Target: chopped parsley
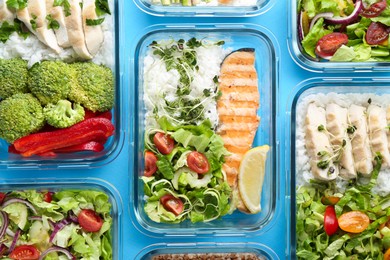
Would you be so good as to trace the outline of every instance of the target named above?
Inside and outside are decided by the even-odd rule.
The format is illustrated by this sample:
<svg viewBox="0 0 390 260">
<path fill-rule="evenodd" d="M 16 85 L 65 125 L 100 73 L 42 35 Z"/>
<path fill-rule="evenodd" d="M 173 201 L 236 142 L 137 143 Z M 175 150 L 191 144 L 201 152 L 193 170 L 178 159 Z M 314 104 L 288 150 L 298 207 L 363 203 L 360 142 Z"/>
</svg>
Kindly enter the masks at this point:
<svg viewBox="0 0 390 260">
<path fill-rule="evenodd" d="M 27 7 L 27 0 L 7 0 L 6 3 L 8 8 L 13 9 L 19 10 L 23 9 Z"/>
<path fill-rule="evenodd" d="M 70 8 L 70 4 L 69 4 L 68 0 L 54 0 L 53 6 L 55 7 L 56 6 L 62 6 L 65 14 L 65 16 L 70 16 L 71 14 Z"/>
<path fill-rule="evenodd" d="M 96 26 L 102 24 L 104 22 L 105 18 L 101 18 L 97 19 L 86 19 L 86 25 L 91 26 Z"/>
<path fill-rule="evenodd" d="M 37 27 L 37 23 L 36 22 L 37 16 L 33 14 L 32 17 L 32 19 L 30 21 L 31 26 L 34 31 L 36 31 Z"/>
<path fill-rule="evenodd" d="M 52 14 L 50 14 L 46 16 L 46 20 L 48 21 L 48 29 L 58 30 L 60 27 L 59 22 L 54 19 L 51 15 Z"/>
<path fill-rule="evenodd" d="M 25 32 L 22 27 L 22 22 L 21 22 L 17 19 L 15 19 L 13 24 L 11 24 L 6 21 L 5 21 L 1 24 L 0 31 L 0 41 L 4 43 L 8 40 L 12 33 L 16 32 L 21 36 L 25 38 L 27 38 L 29 34 L 29 32 L 27 31 Z"/>
</svg>

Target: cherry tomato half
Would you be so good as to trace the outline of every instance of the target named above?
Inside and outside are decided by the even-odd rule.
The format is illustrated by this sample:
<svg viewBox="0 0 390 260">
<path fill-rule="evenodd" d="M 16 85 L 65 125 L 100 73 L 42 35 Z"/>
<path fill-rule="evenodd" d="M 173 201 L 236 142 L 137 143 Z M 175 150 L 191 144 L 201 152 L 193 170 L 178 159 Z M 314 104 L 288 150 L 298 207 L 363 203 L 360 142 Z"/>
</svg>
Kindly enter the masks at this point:
<svg viewBox="0 0 390 260">
<path fill-rule="evenodd" d="M 336 51 L 343 45 L 346 45 L 348 42 L 348 37 L 346 34 L 337 32 L 333 32 L 322 37 L 317 43 L 316 47 L 315 52 L 318 56 L 323 58 L 328 59 L 333 56 Z"/>
<path fill-rule="evenodd" d="M 386 260 L 390 260 L 390 248 L 388 248 L 385 253 L 384 256 L 384 258 L 382 259 Z"/>
<path fill-rule="evenodd" d="M 53 200 L 52 199 L 53 192 L 46 192 L 44 195 L 44 201 L 48 203 L 49 203 Z"/>
<path fill-rule="evenodd" d="M 370 220 L 368 216 L 364 213 L 360 211 L 352 211 L 342 214 L 338 219 L 338 223 L 340 228 L 345 231 L 351 233 L 360 233 L 364 231 L 369 225 L 370 224 Z"/>
<path fill-rule="evenodd" d="M 153 175 L 157 170 L 157 159 L 156 155 L 152 152 L 150 151 L 146 151 L 144 157 L 145 155 L 145 163 L 144 176 L 149 177 Z"/>
<path fill-rule="evenodd" d="M 166 210 L 171 212 L 175 214 L 176 216 L 180 215 L 183 211 L 184 209 L 184 205 L 180 198 L 177 198 L 170 194 L 166 194 L 168 195 L 165 195 L 160 198 L 160 202 Z"/>
<path fill-rule="evenodd" d="M 0 192 L 0 204 L 2 204 L 6 196 L 6 193 Z"/>
<path fill-rule="evenodd" d="M 369 6 L 369 8 L 363 10 L 360 14 L 365 17 L 370 18 L 376 17 L 380 15 L 386 8 L 387 4 L 386 0 L 380 0 L 380 1 Z"/>
<path fill-rule="evenodd" d="M 327 205 L 333 205 L 337 204 L 340 199 L 339 197 L 333 196 L 323 196 L 321 199 L 322 204 Z"/>
<path fill-rule="evenodd" d="M 99 231 L 103 224 L 103 220 L 102 219 L 94 210 L 88 209 L 82 209 L 78 216 L 78 220 L 79 224 L 82 228 L 84 230 L 88 232 L 95 232 Z"/>
<path fill-rule="evenodd" d="M 330 236 L 337 232 L 338 228 L 338 222 L 334 207 L 335 206 L 327 206 L 325 211 L 324 218 L 324 229 L 327 235 Z"/>
<path fill-rule="evenodd" d="M 165 155 L 170 154 L 174 147 L 174 140 L 168 135 L 161 132 L 159 132 L 154 135 L 153 140 L 154 143 L 159 152 L 160 152 Z"/>
<path fill-rule="evenodd" d="M 372 22 L 368 28 L 367 31 L 365 38 L 366 38 L 366 42 L 371 45 L 377 45 L 385 42 L 388 38 L 390 29 L 385 25 L 379 22 Z"/>
<path fill-rule="evenodd" d="M 14 250 L 10 253 L 9 257 L 12 259 L 23 260 L 35 260 L 39 258 L 40 253 L 34 246 L 30 245 L 22 245 L 14 248 Z"/>
<path fill-rule="evenodd" d="M 199 174 L 204 174 L 208 172 L 210 167 L 209 164 L 209 163 L 205 155 L 196 151 L 192 151 L 192 152 L 188 154 L 187 159 L 187 164 L 190 169 L 195 172 Z"/>
</svg>

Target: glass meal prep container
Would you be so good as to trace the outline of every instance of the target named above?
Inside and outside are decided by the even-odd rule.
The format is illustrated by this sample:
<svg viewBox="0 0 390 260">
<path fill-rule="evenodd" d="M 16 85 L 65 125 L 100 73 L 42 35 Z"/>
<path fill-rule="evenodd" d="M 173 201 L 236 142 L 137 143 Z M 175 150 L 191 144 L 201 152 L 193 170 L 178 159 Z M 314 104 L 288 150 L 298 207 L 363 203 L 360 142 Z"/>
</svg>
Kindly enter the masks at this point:
<svg viewBox="0 0 390 260">
<path fill-rule="evenodd" d="M 287 245 L 290 259 L 297 259 L 297 244 L 299 240 L 297 236 L 298 222 L 302 225 L 301 219 L 297 215 L 303 207 L 303 194 L 296 189 L 304 185 L 307 186 L 309 179 L 313 179 L 312 170 L 312 164 L 309 164 L 309 157 L 305 143 L 304 126 L 301 125 L 305 122 L 305 110 L 313 101 L 316 106 L 322 107 L 329 104 L 336 104 L 344 108 L 348 108 L 349 114 L 354 111 L 358 111 L 356 107 L 367 107 L 372 105 L 378 107 L 387 107 L 389 95 L 389 78 L 384 78 L 380 77 L 374 78 L 355 77 L 345 78 L 339 78 L 314 78 L 306 80 L 298 84 L 292 92 L 291 97 L 288 102 L 288 109 L 286 115 L 286 121 L 290 124 L 286 129 L 287 143 L 291 149 L 286 148 L 286 165 L 290 165 L 290 171 L 287 170 L 287 176 L 286 194 L 290 194 L 286 204 L 288 223 Z M 351 125 L 354 129 L 354 131 L 347 130 L 348 135 L 353 137 L 357 128 L 350 114 Z M 334 255 L 338 254 L 339 246 L 334 252 L 322 251 L 329 246 L 325 244 L 320 254 L 330 254 Z M 318 207 L 326 207 L 333 204 L 322 199 Z M 356 177 L 346 175 L 339 170 L 339 177 L 341 173 L 344 179 L 352 178 L 349 183 Z M 312 186 L 317 192 L 321 182 L 317 181 Z M 326 243 L 327 240 L 323 237 L 314 243 Z M 384 177 L 378 177 L 378 184 L 387 181 L 383 179 Z M 339 182 L 337 178 L 336 187 L 343 187 L 343 182 Z M 314 204 L 309 208 L 313 210 L 313 214 L 324 214 L 315 212 Z M 318 215 L 321 224 L 323 222 L 323 215 Z M 341 190 L 342 198 L 345 196 L 346 192 Z M 317 229 L 324 230 L 323 223 Z M 352 200 L 349 205 L 354 208 Z M 311 196 L 313 203 L 317 201 Z M 358 185 L 353 184 L 353 190 Z M 343 232 L 339 227 L 337 232 Z M 334 189 L 329 183 L 330 190 Z M 357 106 L 351 109 L 352 104 Z M 326 106 L 326 111 L 331 108 Z M 312 201 L 307 197 L 307 202 Z M 341 217 L 341 212 L 336 216 Z M 298 230 L 303 230 L 301 225 Z M 355 145 L 351 138 L 352 145 Z M 373 206 L 368 206 L 373 210 Z M 361 243 L 366 244 L 363 240 Z M 297 197 L 298 192 L 300 197 Z"/>
<path fill-rule="evenodd" d="M 288 44 L 290 55 L 299 66 L 309 71 L 316 72 L 346 73 L 353 72 L 389 72 L 389 48 L 386 42 L 380 44 L 373 42 L 368 45 L 366 38 L 361 38 L 367 35 L 367 28 L 376 21 L 381 24 L 380 22 L 386 23 L 388 11 L 381 13 L 381 17 L 366 18 L 360 15 L 358 20 L 355 19 L 356 15 L 361 14 L 365 9 L 370 10 L 369 4 L 361 1 L 356 1 L 355 5 L 356 9 L 350 8 L 341 10 L 340 13 L 345 11 L 351 16 L 347 16 L 345 25 L 341 24 L 334 25 L 332 21 L 327 21 L 327 16 L 334 16 L 329 18 L 337 20 L 340 16 L 331 13 L 336 12 L 337 0 L 332 7 L 320 9 L 310 9 L 309 4 L 305 8 L 304 14 L 300 13 L 298 9 L 298 4 L 303 5 L 303 1 L 293 0 L 288 7 L 289 8 L 288 29 Z M 313 50 L 313 54 L 316 58 L 309 55 L 303 48 L 301 43 L 302 35 L 307 38 L 309 27 L 317 35 L 322 35 L 330 33 L 333 26 L 341 26 L 341 29 L 336 29 L 333 34 L 345 33 L 344 37 L 330 37 L 322 42 L 320 49 L 323 50 L 327 48 L 332 49 L 320 52 L 326 58 L 322 59 L 318 58 L 317 51 Z M 329 31 L 322 31 L 316 30 L 314 25 L 310 24 L 312 20 L 321 23 L 320 19 L 325 19 L 324 23 L 329 26 Z M 386 31 L 386 25 L 379 25 L 372 28 L 372 35 L 381 34 L 382 27 Z M 332 61 L 328 60 L 337 49 L 340 43 L 343 42 L 342 51 L 338 50 L 334 56 L 338 55 L 340 61 Z M 307 40 L 307 47 L 311 44 L 315 46 L 319 39 L 313 39 Z M 318 12 L 323 12 L 315 17 L 309 13 L 315 11 Z M 347 1 L 340 1 L 339 9 L 342 8 Z M 334 46 L 330 44 L 324 44 L 332 42 L 332 38 L 334 42 Z M 354 55 L 353 48 L 356 50 Z"/>
<path fill-rule="evenodd" d="M 273 260 L 279 259 L 276 253 L 268 247 L 264 245 L 256 243 L 199 243 L 177 244 L 171 243 L 173 244 L 154 244 L 144 248 L 139 252 L 135 258 L 137 260 L 175 259 L 174 257 L 178 255 L 190 255 L 199 254 L 198 259 L 207 259 L 200 257 L 204 254 L 208 254 L 209 259 L 213 259 L 214 253 L 217 260 L 218 259 L 234 259 L 236 253 L 239 257 L 245 255 L 242 259 L 250 259 Z M 164 258 L 167 254 L 170 258 Z M 225 258 L 220 257 L 225 256 Z"/>
<path fill-rule="evenodd" d="M 131 180 L 130 185 L 131 196 L 130 201 L 131 216 L 137 229 L 151 236 L 158 235 L 164 235 L 192 236 L 208 234 L 213 234 L 217 236 L 230 235 L 237 235 L 242 236 L 263 231 L 271 221 L 277 208 L 278 194 L 278 162 L 278 154 L 276 130 L 275 126 L 277 102 L 276 96 L 278 85 L 278 45 L 270 32 L 260 26 L 242 25 L 225 25 L 221 26 L 205 25 L 178 26 L 172 25 L 157 25 L 149 28 L 139 40 L 135 49 L 134 63 L 135 73 L 135 86 L 133 95 L 135 100 L 135 111 L 134 134 L 134 146 L 130 153 L 135 155 L 134 165 L 130 167 Z M 189 39 L 193 37 L 200 39 L 210 39 L 218 41 L 224 40 L 224 48 L 235 50 L 242 48 L 254 48 L 258 77 L 260 97 L 260 107 L 258 111 L 261 121 L 252 147 L 267 144 L 271 147 L 267 156 L 266 170 L 263 186 L 261 202 L 261 212 L 256 214 L 244 214 L 236 211 L 223 217 L 209 222 L 200 222 L 192 223 L 188 220 L 180 223 L 158 223 L 151 220 L 145 212 L 145 200 L 144 185 L 141 179 L 144 173 L 144 153 L 145 115 L 146 111 L 144 97 L 144 62 L 148 51 L 148 47 L 152 42 L 164 39 Z"/>
<path fill-rule="evenodd" d="M 251 0 L 250 4 L 245 4 L 247 0 L 233 0 L 231 4 L 218 5 L 218 0 L 206 1 L 189 1 L 188 6 L 182 5 L 181 3 L 172 1 L 140 0 L 133 0 L 138 7 L 143 11 L 149 14 L 157 16 L 199 16 L 206 17 L 204 16 L 225 17 L 243 17 L 259 15 L 269 10 L 275 2 L 274 0 Z M 171 2 L 171 4 L 162 4 L 162 2 Z M 192 2 L 200 2 L 197 4 L 192 4 Z M 220 1 L 224 3 L 229 1 Z"/>
<path fill-rule="evenodd" d="M 75 168 L 96 167 L 104 165 L 114 160 L 122 148 L 124 138 L 123 133 L 126 118 L 122 114 L 122 97 L 119 56 L 119 20 L 120 12 L 118 1 L 112 0 L 110 3 L 111 14 L 104 18 L 107 24 L 107 27 L 103 20 L 103 36 L 104 42 L 100 47 L 98 54 L 92 61 L 99 64 L 103 64 L 107 67 L 112 70 L 114 81 L 114 105 L 111 111 L 111 121 L 114 127 L 114 133 L 105 141 L 103 150 L 94 152 L 90 151 L 55 153 L 55 155 L 41 156 L 35 155 L 26 157 L 9 151 L 10 144 L 0 137 L 0 169 L 12 169 L 61 168 Z M 46 59 L 40 53 L 38 48 L 36 57 L 32 55 L 27 62 L 36 62 L 37 58 Z M 51 131 L 51 127 L 46 124 L 41 131 Z M 71 47 L 62 50 L 67 56 Z M 53 56 L 63 60 L 63 56 Z M 68 137 L 63 136 L 64 140 Z M 95 116 L 94 113 L 91 117 Z"/>
<path fill-rule="evenodd" d="M 108 201 L 111 205 L 110 215 L 112 219 L 111 231 L 111 241 L 110 241 L 112 252 L 112 259 L 118 260 L 122 259 L 121 252 L 122 243 L 121 236 L 121 228 L 122 202 L 119 192 L 109 183 L 101 179 L 93 178 L 40 178 L 30 179 L 32 178 L 25 178 L 21 179 L 1 179 L 0 182 L 1 185 L 0 192 L 8 195 L 9 192 L 24 191 L 36 191 L 46 193 L 52 193 L 53 195 L 57 192 L 64 191 L 91 191 L 102 192 L 108 196 Z M 55 223 L 53 221 L 53 228 L 60 228 L 60 225 L 64 225 L 61 230 L 68 227 L 67 225 L 71 226 L 75 220 L 69 215 L 67 218 Z M 26 201 L 32 200 L 39 204 L 39 201 L 34 194 L 29 195 L 26 193 L 27 197 Z M 38 215 L 36 216 L 30 216 L 29 221 L 39 220 L 43 220 L 43 216 L 41 219 Z M 6 197 L 1 208 L 6 208 L 5 203 L 12 200 Z M 27 208 L 31 206 L 34 207 L 32 202 L 30 206 L 26 204 Z M 36 246 L 39 248 L 41 244 L 37 243 Z M 11 235 L 11 230 L 6 233 Z M 45 194 L 44 198 L 46 202 L 47 198 Z M 50 200 L 55 198 L 50 196 L 49 196 Z M 11 202 L 6 205 L 11 206 Z M 39 238 L 41 239 L 43 235 L 41 234 Z M 95 200 L 97 204 L 99 202 Z M 32 232 L 31 228 L 29 232 Z M 21 235 L 26 236 L 26 234 Z"/>
</svg>

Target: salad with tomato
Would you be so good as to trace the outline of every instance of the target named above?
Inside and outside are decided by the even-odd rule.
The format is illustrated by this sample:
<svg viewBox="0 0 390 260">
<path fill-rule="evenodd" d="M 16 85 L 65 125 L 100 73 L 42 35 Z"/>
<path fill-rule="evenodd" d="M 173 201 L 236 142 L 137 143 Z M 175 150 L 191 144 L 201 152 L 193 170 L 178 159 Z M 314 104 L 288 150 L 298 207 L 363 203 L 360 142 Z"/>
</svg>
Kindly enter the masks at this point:
<svg viewBox="0 0 390 260">
<path fill-rule="evenodd" d="M 390 0 L 323 0 L 319 1 L 313 0 L 302 0 L 298 2 L 298 38 L 303 52 L 312 59 L 321 60 L 326 60 L 342 62 L 355 62 L 374 61 L 383 62 L 390 61 L 390 45 L 389 41 L 390 25 Z"/>
<path fill-rule="evenodd" d="M 48 191 L 22 190 L 4 193 L 0 192 L 0 256 L 4 259 L 32 260 L 37 259 L 53 260 L 60 259 L 112 259 L 111 233 L 112 219 L 110 215 L 111 207 L 108 195 L 100 191 L 88 190 L 63 190 L 54 192 Z"/>
<path fill-rule="evenodd" d="M 296 253 L 297 259 L 379 259 L 390 259 L 390 196 L 381 196 L 374 193 L 372 189 L 377 185 L 377 179 L 383 160 L 379 154 L 375 159 L 376 164 L 369 180 L 356 179 L 349 182 L 345 189 L 341 189 L 335 181 L 325 182 L 314 182 L 298 187 L 296 193 L 296 215 Z"/>
</svg>

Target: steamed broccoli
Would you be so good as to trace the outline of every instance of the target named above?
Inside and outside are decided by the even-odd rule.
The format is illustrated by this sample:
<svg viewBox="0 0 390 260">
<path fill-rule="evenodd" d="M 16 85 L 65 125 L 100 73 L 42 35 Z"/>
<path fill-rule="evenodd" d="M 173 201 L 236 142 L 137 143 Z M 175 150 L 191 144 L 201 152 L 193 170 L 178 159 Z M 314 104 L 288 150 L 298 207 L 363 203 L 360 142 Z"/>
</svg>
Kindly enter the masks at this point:
<svg viewBox="0 0 390 260">
<path fill-rule="evenodd" d="M 43 113 L 43 109 L 39 101 L 32 94 L 28 93 L 20 93 L 12 96 L 0 102 L 0 137 L 11 143 L 17 139 L 24 136 L 37 131 L 43 127 L 45 122 Z"/>
<path fill-rule="evenodd" d="M 86 108 L 94 112 L 98 111 L 103 112 L 111 109 L 114 104 L 114 79 L 112 71 L 108 67 L 98 65 L 90 62 L 78 62 L 71 65 L 76 72 L 77 84 L 73 84 L 69 94 L 69 99 L 74 102 L 79 103 Z"/>
<path fill-rule="evenodd" d="M 72 84 L 76 84 L 74 70 L 67 64 L 63 62 L 59 61 L 42 61 L 41 63 L 37 63 L 32 66 L 29 72 L 29 87 L 32 93 L 38 98 L 42 105 L 46 105 L 50 103 L 56 103 L 62 99 L 67 99 L 70 89 Z"/>
<path fill-rule="evenodd" d="M 84 108 L 78 104 L 74 104 L 73 107 L 71 102 L 67 100 L 61 100 L 54 104 L 50 103 L 44 107 L 43 112 L 47 123 L 57 128 L 64 128 L 69 127 L 83 120 L 85 115 Z"/>
<path fill-rule="evenodd" d="M 20 93 L 25 93 L 29 92 L 27 84 L 28 73 L 27 62 L 19 58 L 15 58 L 11 59 L 0 59 L 0 99 L 5 99 L 15 94 Z"/>
</svg>

